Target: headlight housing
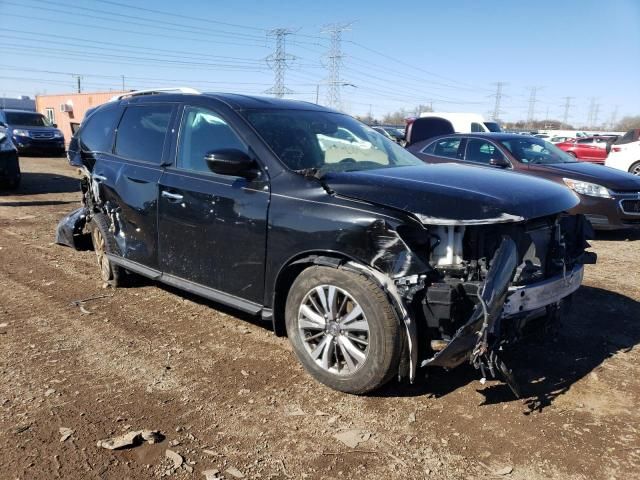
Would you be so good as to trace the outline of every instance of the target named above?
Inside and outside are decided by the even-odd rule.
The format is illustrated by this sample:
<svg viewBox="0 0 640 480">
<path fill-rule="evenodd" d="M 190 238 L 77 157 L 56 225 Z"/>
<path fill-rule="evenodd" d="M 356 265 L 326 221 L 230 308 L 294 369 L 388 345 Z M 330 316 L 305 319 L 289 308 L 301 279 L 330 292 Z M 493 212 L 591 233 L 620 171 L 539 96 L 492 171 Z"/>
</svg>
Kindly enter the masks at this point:
<svg viewBox="0 0 640 480">
<path fill-rule="evenodd" d="M 14 129 L 13 131 L 13 135 L 16 136 L 30 137 L 29 131 L 28 130 L 20 129 Z"/>
<path fill-rule="evenodd" d="M 63 134 L 60 130 L 56 130 L 55 132 L 54 130 L 54 138 L 63 138 Z"/>
<path fill-rule="evenodd" d="M 570 188 L 577 193 L 587 196 L 603 198 L 611 198 L 611 195 L 608 189 L 605 187 L 594 183 L 586 182 L 568 178 L 563 178 L 564 183 Z"/>
</svg>

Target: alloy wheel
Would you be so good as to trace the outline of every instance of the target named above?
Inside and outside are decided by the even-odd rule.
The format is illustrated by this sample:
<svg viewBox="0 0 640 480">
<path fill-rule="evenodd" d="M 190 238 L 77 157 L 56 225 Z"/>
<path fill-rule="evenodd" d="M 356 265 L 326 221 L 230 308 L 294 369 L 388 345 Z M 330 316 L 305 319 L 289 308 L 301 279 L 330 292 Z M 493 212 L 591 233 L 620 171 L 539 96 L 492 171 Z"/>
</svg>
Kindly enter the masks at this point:
<svg viewBox="0 0 640 480">
<path fill-rule="evenodd" d="M 110 266 L 109 261 L 106 255 L 106 250 L 105 241 L 104 237 L 98 228 L 93 228 L 93 242 L 94 248 L 97 258 L 98 263 L 100 270 L 102 280 L 106 282 L 111 280 L 111 270 Z"/>
<path fill-rule="evenodd" d="M 319 366 L 326 371 L 338 375 L 349 375 L 354 373 L 365 363 L 369 348 L 370 333 L 369 324 L 363 310 L 356 300 L 347 291 L 332 285 L 320 285 L 309 291 L 302 300 L 298 314 L 298 332 L 307 352 L 315 362 Z"/>
</svg>

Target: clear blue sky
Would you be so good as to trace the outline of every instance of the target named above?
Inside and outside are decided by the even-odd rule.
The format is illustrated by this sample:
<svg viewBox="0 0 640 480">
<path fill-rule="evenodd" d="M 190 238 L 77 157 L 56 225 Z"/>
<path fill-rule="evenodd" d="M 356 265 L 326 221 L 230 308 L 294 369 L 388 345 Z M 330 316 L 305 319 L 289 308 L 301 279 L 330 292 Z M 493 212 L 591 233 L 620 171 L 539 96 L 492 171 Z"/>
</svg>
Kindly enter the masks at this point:
<svg viewBox="0 0 640 480">
<path fill-rule="evenodd" d="M 431 102 L 439 111 L 470 111 L 489 115 L 494 103 L 495 82 L 505 82 L 501 118 L 508 120 L 526 119 L 531 86 L 539 87 L 534 117 L 562 118 L 564 97 L 572 97 L 569 121 L 578 124 L 586 122 L 591 101 L 599 105 L 598 120 L 609 120 L 617 106 L 617 117 L 640 114 L 640 0 L 503 1 L 333 1 L 259 1 L 150 0 L 131 2 L 124 0 L 0 0 L 0 94 L 10 95 L 65 92 L 74 89 L 73 72 L 82 75 L 83 91 L 119 89 L 124 75 L 126 88 L 190 85 L 203 90 L 260 94 L 273 84 L 273 74 L 264 60 L 275 48 L 265 31 L 275 28 L 290 28 L 294 33 L 287 37 L 286 52 L 296 57 L 285 75 L 286 86 L 295 92 L 291 98 L 315 101 L 316 85 L 320 83 L 320 104 L 326 100 L 328 35 L 321 33 L 324 24 L 351 23 L 350 30 L 344 31 L 342 81 L 355 85 L 342 88 L 343 107 L 350 114 L 363 114 L 371 109 L 374 115 Z M 176 15 L 164 15 L 155 11 L 172 12 Z"/>
</svg>

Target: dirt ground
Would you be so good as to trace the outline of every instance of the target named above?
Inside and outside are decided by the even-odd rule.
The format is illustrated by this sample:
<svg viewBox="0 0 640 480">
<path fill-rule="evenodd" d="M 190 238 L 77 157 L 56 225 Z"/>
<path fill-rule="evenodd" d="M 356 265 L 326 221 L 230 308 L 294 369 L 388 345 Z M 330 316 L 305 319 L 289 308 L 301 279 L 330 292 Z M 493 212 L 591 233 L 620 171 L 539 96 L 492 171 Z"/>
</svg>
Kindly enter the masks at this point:
<svg viewBox="0 0 640 480">
<path fill-rule="evenodd" d="M 360 397 L 334 392 L 311 379 L 298 364 L 285 338 L 276 338 L 262 322 L 166 287 L 142 280 L 133 287 L 115 290 L 102 288 L 93 251 L 80 252 L 53 244 L 56 222 L 79 204 L 77 177 L 64 158 L 22 158 L 23 185 L 19 191 L 0 194 L 0 479 L 94 479 L 205 478 L 201 472 L 215 468 L 226 479 L 424 478 L 445 479 L 498 478 L 525 479 L 640 479 L 640 266 L 640 234 L 607 234 L 592 243 L 600 262 L 587 268 L 585 280 L 565 318 L 558 336 L 521 345 L 511 355 L 511 365 L 521 383 L 526 398 L 517 400 L 501 382 L 480 383 L 479 373 L 465 366 L 451 372 L 431 371 L 412 386 L 394 383 L 372 396 Z M 115 452 L 96 446 L 99 440 L 141 429 L 157 429 L 167 437 L 164 441 Z M 335 433 L 358 435 L 362 442 L 352 449 L 335 438 Z M 177 469 L 164 452 L 169 449 L 183 456 L 185 463 Z M 73 429 L 71 436 L 62 442 L 60 428 Z M 71 302 L 98 296 L 79 307 Z"/>
</svg>

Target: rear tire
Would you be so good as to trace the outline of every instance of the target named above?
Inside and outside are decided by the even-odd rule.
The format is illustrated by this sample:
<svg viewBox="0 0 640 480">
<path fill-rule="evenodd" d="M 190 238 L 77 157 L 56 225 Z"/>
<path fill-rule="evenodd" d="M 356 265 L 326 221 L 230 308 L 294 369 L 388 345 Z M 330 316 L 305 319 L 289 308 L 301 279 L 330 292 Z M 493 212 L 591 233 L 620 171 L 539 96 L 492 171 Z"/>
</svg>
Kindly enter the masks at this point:
<svg viewBox="0 0 640 480">
<path fill-rule="evenodd" d="M 285 317 L 288 337 L 299 360 L 307 371 L 317 380 L 332 388 L 346 393 L 361 394 L 377 389 L 389 381 L 398 371 L 402 347 L 403 333 L 396 314 L 385 294 L 377 284 L 363 276 L 349 271 L 326 267 L 314 266 L 306 269 L 295 280 L 289 292 L 286 304 Z"/>
<path fill-rule="evenodd" d="M 101 213 L 93 215 L 90 224 L 91 236 L 98 263 L 101 278 L 104 282 L 113 287 L 118 287 L 123 285 L 123 281 L 126 273 L 122 268 L 114 264 L 108 259 L 107 254 L 120 255 L 120 252 L 114 237 L 109 228 L 109 223 L 107 217 Z"/>
<path fill-rule="evenodd" d="M 631 166 L 629 169 L 629 173 L 632 173 L 633 175 L 640 176 L 640 161 L 638 161 L 631 165 Z"/>
</svg>

